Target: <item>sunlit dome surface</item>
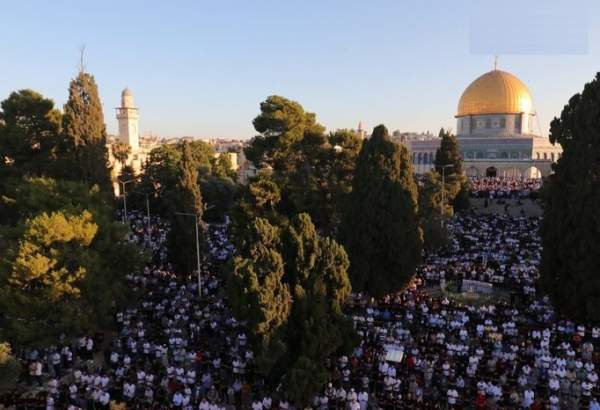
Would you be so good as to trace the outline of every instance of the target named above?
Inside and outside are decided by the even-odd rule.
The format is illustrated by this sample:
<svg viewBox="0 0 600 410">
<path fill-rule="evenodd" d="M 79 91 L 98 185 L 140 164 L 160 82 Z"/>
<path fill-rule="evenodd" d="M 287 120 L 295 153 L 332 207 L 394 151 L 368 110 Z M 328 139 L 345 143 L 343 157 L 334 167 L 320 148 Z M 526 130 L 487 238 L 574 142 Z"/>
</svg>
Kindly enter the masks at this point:
<svg viewBox="0 0 600 410">
<path fill-rule="evenodd" d="M 532 99 L 531 95 L 526 85 L 515 76 L 507 72 L 499 70 L 493 70 L 482 75 L 472 82 L 464 91 L 459 101 L 458 107 L 457 116 L 477 115 L 490 114 L 515 114 L 523 112 L 531 112 L 533 108 Z"/>
</svg>

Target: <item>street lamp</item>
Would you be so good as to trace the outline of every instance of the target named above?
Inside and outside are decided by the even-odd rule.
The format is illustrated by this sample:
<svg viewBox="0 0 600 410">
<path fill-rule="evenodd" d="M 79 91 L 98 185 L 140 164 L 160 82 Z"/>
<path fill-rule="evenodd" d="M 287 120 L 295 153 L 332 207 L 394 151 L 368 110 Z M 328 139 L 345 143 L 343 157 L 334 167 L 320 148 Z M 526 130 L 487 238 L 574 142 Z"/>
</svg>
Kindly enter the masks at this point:
<svg viewBox="0 0 600 410">
<path fill-rule="evenodd" d="M 444 215 L 443 217 L 444 209 L 445 185 L 445 169 L 451 167 L 455 164 L 445 164 L 438 166 L 441 168 L 442 172 L 442 178 L 441 199 L 441 203 L 440 207 L 441 213 L 441 227 L 443 230 L 444 222 Z"/>
<path fill-rule="evenodd" d="M 200 268 L 200 253 L 199 230 L 199 222 L 201 219 L 200 214 L 196 213 L 174 212 L 174 214 L 178 215 L 187 216 L 191 216 L 195 217 L 195 233 L 196 237 L 197 269 L 197 276 L 199 297 L 202 298 L 202 282 Z M 212 205 L 210 206 L 204 206 L 202 211 L 206 211 L 215 207 Z"/>
<path fill-rule="evenodd" d="M 147 226 L 149 232 L 150 230 L 150 214 L 149 199 L 149 195 L 153 192 L 148 192 L 132 191 L 132 192 L 137 194 L 144 195 L 146 200 L 147 221 Z"/>
<path fill-rule="evenodd" d="M 175 212 L 176 215 L 191 216 L 195 217 L 195 228 L 196 242 L 197 264 L 197 275 L 198 287 L 199 297 L 202 298 L 202 283 L 200 269 L 200 255 L 199 232 L 199 226 L 198 228 L 199 223 L 200 215 L 196 213 Z"/>
<path fill-rule="evenodd" d="M 126 223 L 127 217 L 127 211 L 126 196 L 125 187 L 127 183 L 130 183 L 138 179 L 140 177 L 136 177 L 126 181 L 119 181 L 122 185 L 123 194 L 124 212 L 123 223 Z"/>
</svg>

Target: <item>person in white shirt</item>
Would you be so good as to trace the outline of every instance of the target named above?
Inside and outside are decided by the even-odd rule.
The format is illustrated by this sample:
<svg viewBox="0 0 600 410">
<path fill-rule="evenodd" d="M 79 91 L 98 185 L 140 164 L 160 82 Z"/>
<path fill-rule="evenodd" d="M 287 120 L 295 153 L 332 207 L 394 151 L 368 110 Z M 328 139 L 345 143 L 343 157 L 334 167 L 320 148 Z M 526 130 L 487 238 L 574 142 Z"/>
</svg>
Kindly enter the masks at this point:
<svg viewBox="0 0 600 410">
<path fill-rule="evenodd" d="M 453 407 L 456 405 L 458 398 L 458 393 L 455 389 L 451 388 L 447 390 L 447 399 L 448 405 L 449 407 Z"/>
<path fill-rule="evenodd" d="M 110 394 L 106 391 L 102 391 L 99 396 L 99 400 L 98 400 L 101 405 L 107 407 L 110 401 Z"/>
<path fill-rule="evenodd" d="M 199 405 L 199 410 L 209 410 L 210 405 L 206 398 L 203 398 Z"/>
<path fill-rule="evenodd" d="M 172 402 L 173 404 L 176 408 L 180 408 L 182 406 L 183 402 L 183 396 L 181 392 L 177 391 L 173 396 Z"/>
<path fill-rule="evenodd" d="M 363 390 L 364 391 L 359 392 L 358 396 L 358 400 L 360 405 L 360 410 L 366 410 L 368 403 L 368 394 L 367 392 Z"/>
<path fill-rule="evenodd" d="M 533 404 L 535 396 L 534 392 L 530 389 L 526 389 L 523 394 L 522 405 L 525 409 L 527 409 Z"/>
</svg>

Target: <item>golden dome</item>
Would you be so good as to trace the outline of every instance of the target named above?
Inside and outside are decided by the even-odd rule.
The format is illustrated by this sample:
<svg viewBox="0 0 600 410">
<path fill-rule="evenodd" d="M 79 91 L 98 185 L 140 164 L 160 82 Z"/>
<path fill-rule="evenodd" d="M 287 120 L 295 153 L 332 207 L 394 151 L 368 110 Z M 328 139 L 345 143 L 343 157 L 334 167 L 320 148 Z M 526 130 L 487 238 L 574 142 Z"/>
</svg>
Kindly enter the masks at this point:
<svg viewBox="0 0 600 410">
<path fill-rule="evenodd" d="M 469 115 L 496 114 L 514 114 L 524 112 L 531 112 L 533 107 L 531 95 L 526 85 L 515 76 L 507 72 L 499 70 L 493 70 L 482 75 L 472 82 L 464 91 L 459 101 L 458 108 L 457 117 Z"/>
</svg>

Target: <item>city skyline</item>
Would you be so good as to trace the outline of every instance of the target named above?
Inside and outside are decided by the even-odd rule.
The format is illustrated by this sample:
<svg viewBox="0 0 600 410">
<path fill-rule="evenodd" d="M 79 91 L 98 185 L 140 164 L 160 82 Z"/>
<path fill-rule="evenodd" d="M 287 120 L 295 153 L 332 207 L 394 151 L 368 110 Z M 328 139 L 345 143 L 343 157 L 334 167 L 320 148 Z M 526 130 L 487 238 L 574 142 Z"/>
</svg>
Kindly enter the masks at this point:
<svg viewBox="0 0 600 410">
<path fill-rule="evenodd" d="M 8 5 L 0 20 L 4 37 L 19 40 L 19 48 L 5 42 L 0 48 L 5 59 L 0 95 L 3 99 L 16 89 L 31 88 L 54 100 L 59 109 L 66 102 L 68 81 L 77 74 L 80 47 L 85 44 L 85 68 L 97 78 L 108 132 L 117 134 L 115 111 L 123 88 L 130 87 L 140 110 L 140 131 L 167 137 L 179 136 L 245 138 L 253 137 L 252 119 L 258 114 L 260 102 L 274 93 L 300 102 L 306 110 L 317 113 L 317 119 L 330 130 L 355 127 L 360 120 L 368 131 L 381 122 L 393 130 L 436 133 L 440 127 L 454 128 L 456 107 L 462 91 L 476 78 L 494 67 L 493 43 L 488 50 L 474 29 L 495 9 L 493 4 L 476 7 L 469 0 L 450 4 L 434 1 L 434 6 L 383 2 L 367 7 L 355 2 L 293 5 L 262 1 L 251 6 L 237 1 L 230 5 L 183 3 L 145 7 L 143 2 L 117 3 L 76 7 L 65 2 L 17 4 Z M 539 37 L 552 38 L 557 50 L 500 50 L 499 68 L 516 74 L 531 90 L 541 133 L 546 134 L 550 122 L 574 94 L 600 70 L 598 43 L 600 33 L 596 23 L 600 6 L 582 0 L 579 9 L 569 3 L 572 20 L 581 15 L 586 37 L 585 47 L 569 50 L 570 41 L 561 44 L 550 31 Z M 507 44 L 523 35 L 507 29 Z M 562 10 L 557 6 L 539 15 L 555 15 Z M 38 30 L 45 22 L 47 30 Z"/>
</svg>

